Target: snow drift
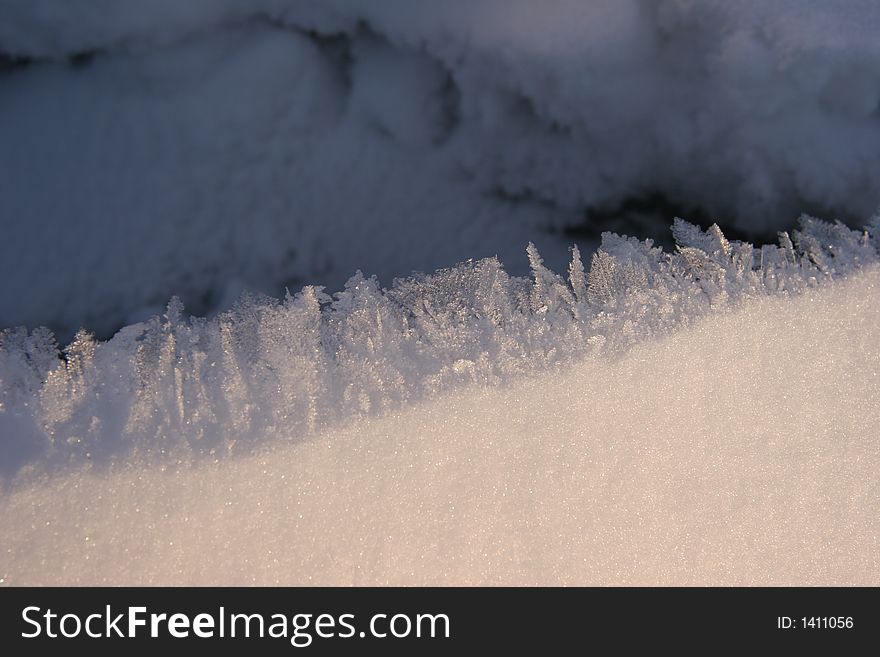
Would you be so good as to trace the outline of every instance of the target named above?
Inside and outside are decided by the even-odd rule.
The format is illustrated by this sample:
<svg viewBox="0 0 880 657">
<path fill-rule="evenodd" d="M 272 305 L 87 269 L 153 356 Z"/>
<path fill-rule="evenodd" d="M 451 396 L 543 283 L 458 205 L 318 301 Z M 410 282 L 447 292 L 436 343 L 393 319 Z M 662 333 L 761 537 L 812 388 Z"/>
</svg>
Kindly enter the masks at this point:
<svg viewBox="0 0 880 657">
<path fill-rule="evenodd" d="M 846 239 L 805 256 L 784 248 L 763 249 L 764 267 L 754 268 L 758 253 L 679 223 L 680 255 L 668 259 L 635 242 L 609 236 L 586 281 L 575 264 L 570 288 L 538 266 L 534 283 L 505 279 L 491 263 L 467 265 L 379 292 L 360 276 L 325 309 L 316 290 L 280 304 L 257 302 L 212 324 L 186 323 L 172 310 L 164 321 L 127 330 L 101 346 L 81 338 L 38 396 L 5 381 L 4 390 L 25 396 L 18 409 L 42 405 L 58 453 L 67 456 L 92 451 L 92 467 L 70 467 L 51 476 L 23 475 L 0 499 L 0 582 L 8 584 L 625 584 L 880 585 L 880 497 L 877 387 L 880 380 L 880 275 L 873 246 L 840 228 L 816 224 L 799 240 L 802 245 L 829 231 Z M 366 417 L 296 440 L 331 409 L 416 397 L 451 378 L 461 379 L 455 390 L 377 417 Z M 94 464 L 101 450 L 118 451 L 120 443 L 100 444 L 115 423 L 118 442 L 133 440 L 120 429 L 132 424 L 151 454 L 127 455 L 110 466 Z M 247 428 L 265 439 L 252 454 L 231 459 L 201 452 L 200 444 L 229 448 L 228 437 Z M 574 345 L 606 344 L 616 335 L 641 341 L 613 360 Z M 480 379 L 533 368 L 545 371 L 490 387 Z M 667 324 L 689 325 L 667 337 L 647 338 L 665 315 Z M 830 271 L 851 266 L 859 256 L 863 265 L 842 280 L 828 280 Z M 175 458 L 187 438 L 200 457 Z M 576 352 L 582 355 L 564 368 L 545 367 Z M 325 401 L 333 380 L 341 394 Z M 10 372 L 9 333 L 3 371 Z M 320 340 L 337 335 L 334 351 Z M 335 376 L 326 370 L 335 353 Z"/>
<path fill-rule="evenodd" d="M 494 255 L 514 265 L 518 248 L 544 230 L 540 243 L 558 269 L 566 228 L 597 234 L 607 228 L 651 237 L 657 223 L 626 225 L 633 202 L 662 193 L 681 215 L 701 210 L 724 225 L 763 237 L 787 226 L 801 210 L 845 218 L 868 216 L 880 202 L 875 182 L 880 178 L 880 47 L 876 38 L 880 11 L 876 2 L 613 0 L 534 2 L 530 0 L 428 3 L 267 0 L 118 1 L 0 0 L 0 222 L 0 326 L 50 324 L 68 336 L 81 324 L 108 336 L 120 326 L 150 317 L 175 292 L 197 313 L 226 309 L 243 288 L 269 292 L 314 281 L 336 288 L 357 267 L 384 279 Z"/>
</svg>

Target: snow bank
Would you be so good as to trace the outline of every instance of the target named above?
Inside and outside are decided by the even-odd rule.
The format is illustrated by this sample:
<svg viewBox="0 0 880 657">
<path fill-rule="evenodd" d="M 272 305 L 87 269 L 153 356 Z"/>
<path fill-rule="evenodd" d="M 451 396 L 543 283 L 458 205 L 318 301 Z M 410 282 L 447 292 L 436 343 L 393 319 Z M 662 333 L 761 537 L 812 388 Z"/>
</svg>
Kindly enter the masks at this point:
<svg viewBox="0 0 880 657">
<path fill-rule="evenodd" d="M 679 205 L 701 209 L 725 225 L 760 234 L 786 227 L 803 208 L 847 218 L 868 216 L 880 202 L 875 182 L 880 178 L 880 42 L 880 7 L 874 2 L 620 0 L 535 2 L 530 0 L 426 3 L 397 1 L 161 0 L 0 0 L 0 154 L 0 326 L 49 323 L 69 336 L 81 324 L 105 334 L 155 313 L 173 292 L 199 313 L 226 308 L 243 288 L 270 292 L 312 281 L 336 287 L 358 266 L 387 281 L 416 269 L 429 271 L 463 259 L 497 255 L 510 264 L 521 245 L 545 230 L 540 244 L 559 268 L 563 227 L 607 229 L 596 222 L 630 200 L 661 192 Z"/>
<path fill-rule="evenodd" d="M 669 337 L 642 342 L 616 360 L 588 356 L 563 371 L 549 371 L 509 386 L 472 385 L 378 419 L 365 418 L 300 443 L 293 434 L 269 432 L 263 448 L 251 456 L 180 463 L 128 457 L 113 467 L 75 470 L 50 478 L 28 477 L 0 497 L 0 582 L 11 584 L 623 584 L 880 585 L 880 500 L 877 385 L 880 378 L 880 272 L 873 264 L 846 278 L 789 296 L 749 298 L 732 312 L 713 313 Z M 181 361 L 161 364 L 153 394 L 169 394 L 167 415 L 176 413 L 173 383 Z M 182 326 L 173 319 L 153 336 L 166 335 L 162 353 Z M 367 377 L 390 365 L 378 357 L 360 366 Z M 96 349 L 95 357 L 134 339 L 134 332 Z M 111 384 L 126 386 L 125 375 L 112 382 L 105 373 L 102 394 L 114 395 Z M 457 307 L 426 304 L 425 311 L 456 314 Z M 361 321 L 373 322 L 378 309 L 360 307 Z M 84 380 L 69 395 L 98 393 Z M 539 351 L 521 355 L 527 362 L 547 356 Z M 449 341 L 460 330 L 446 323 Z"/>
</svg>

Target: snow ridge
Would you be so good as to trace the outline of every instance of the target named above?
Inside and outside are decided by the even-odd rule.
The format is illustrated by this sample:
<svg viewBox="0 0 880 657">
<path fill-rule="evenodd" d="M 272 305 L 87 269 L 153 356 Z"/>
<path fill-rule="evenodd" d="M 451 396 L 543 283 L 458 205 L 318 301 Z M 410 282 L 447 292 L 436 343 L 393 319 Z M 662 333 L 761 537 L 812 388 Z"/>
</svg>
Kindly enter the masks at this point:
<svg viewBox="0 0 880 657">
<path fill-rule="evenodd" d="M 0 337 L 0 474 L 12 475 L 24 466 L 46 472 L 103 463 L 133 454 L 152 459 L 177 461 L 249 452 L 273 436 L 296 440 L 345 419 L 385 412 L 466 384 L 496 384 L 593 354 L 615 356 L 636 342 L 665 333 L 755 296 L 793 294 L 877 261 L 880 244 L 880 214 L 861 232 L 804 215 L 800 230 L 780 234 L 779 245 L 756 246 L 726 239 L 716 224 L 705 230 L 677 218 L 672 228 L 678 248 L 671 254 L 645 240 L 605 233 L 587 271 L 575 246 L 567 280 L 547 268 L 533 243 L 527 247 L 532 279 L 509 276 L 495 257 L 394 281 L 388 290 L 358 271 L 333 297 L 311 285 L 281 300 L 248 295 L 214 320 L 186 317 L 180 300 L 172 298 L 164 315 L 124 328 L 106 343 L 81 330 L 62 353 L 48 329 L 7 328 Z"/>
</svg>

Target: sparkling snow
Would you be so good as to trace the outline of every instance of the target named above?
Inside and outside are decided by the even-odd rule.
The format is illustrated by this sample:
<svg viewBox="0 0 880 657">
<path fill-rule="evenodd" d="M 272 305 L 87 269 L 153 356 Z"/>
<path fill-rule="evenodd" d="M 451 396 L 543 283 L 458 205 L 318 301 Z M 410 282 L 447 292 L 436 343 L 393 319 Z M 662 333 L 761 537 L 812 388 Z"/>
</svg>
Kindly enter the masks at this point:
<svg viewBox="0 0 880 657">
<path fill-rule="evenodd" d="M 0 497 L 0 575 L 7 584 L 275 584 L 880 584 L 880 461 L 878 387 L 880 378 L 880 273 L 875 267 L 795 297 L 754 299 L 732 312 L 712 315 L 667 338 L 641 343 L 615 362 L 591 357 L 570 368 L 500 387 L 472 386 L 379 419 L 364 419 L 299 443 L 277 435 L 256 455 L 174 466 L 127 461 L 111 468 L 23 482 Z"/>
</svg>

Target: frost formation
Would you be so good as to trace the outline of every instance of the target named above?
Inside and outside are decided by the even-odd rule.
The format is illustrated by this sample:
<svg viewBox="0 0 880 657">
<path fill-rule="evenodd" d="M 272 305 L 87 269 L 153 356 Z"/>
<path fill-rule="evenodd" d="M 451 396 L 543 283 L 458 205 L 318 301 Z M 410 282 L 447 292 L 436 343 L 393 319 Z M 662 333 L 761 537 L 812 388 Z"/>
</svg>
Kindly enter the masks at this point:
<svg viewBox="0 0 880 657">
<path fill-rule="evenodd" d="M 794 293 L 877 261 L 880 244 L 880 215 L 876 215 L 863 233 L 806 216 L 792 236 L 781 232 L 779 244 L 759 247 L 726 239 L 716 224 L 705 230 L 677 218 L 672 229 L 678 247 L 673 254 L 635 238 L 606 233 L 587 271 L 575 246 L 567 280 L 547 268 L 533 243 L 527 247 L 532 279 L 508 276 L 497 258 L 465 262 L 454 267 L 396 280 L 388 290 L 358 271 L 340 292 L 328 297 L 321 287 L 308 286 L 282 300 L 248 295 L 214 320 L 185 316 L 181 302 L 172 298 L 164 315 L 122 329 L 108 342 L 98 342 L 84 330 L 61 352 L 47 329 L 11 328 L 0 333 L 0 474 L 11 475 L 26 464 L 47 470 L 103 462 L 131 453 L 154 459 L 186 459 L 249 452 L 271 435 L 297 440 L 342 420 L 384 412 L 465 384 L 495 384 L 592 354 L 615 355 L 637 341 L 660 335 L 747 298 Z"/>
</svg>

